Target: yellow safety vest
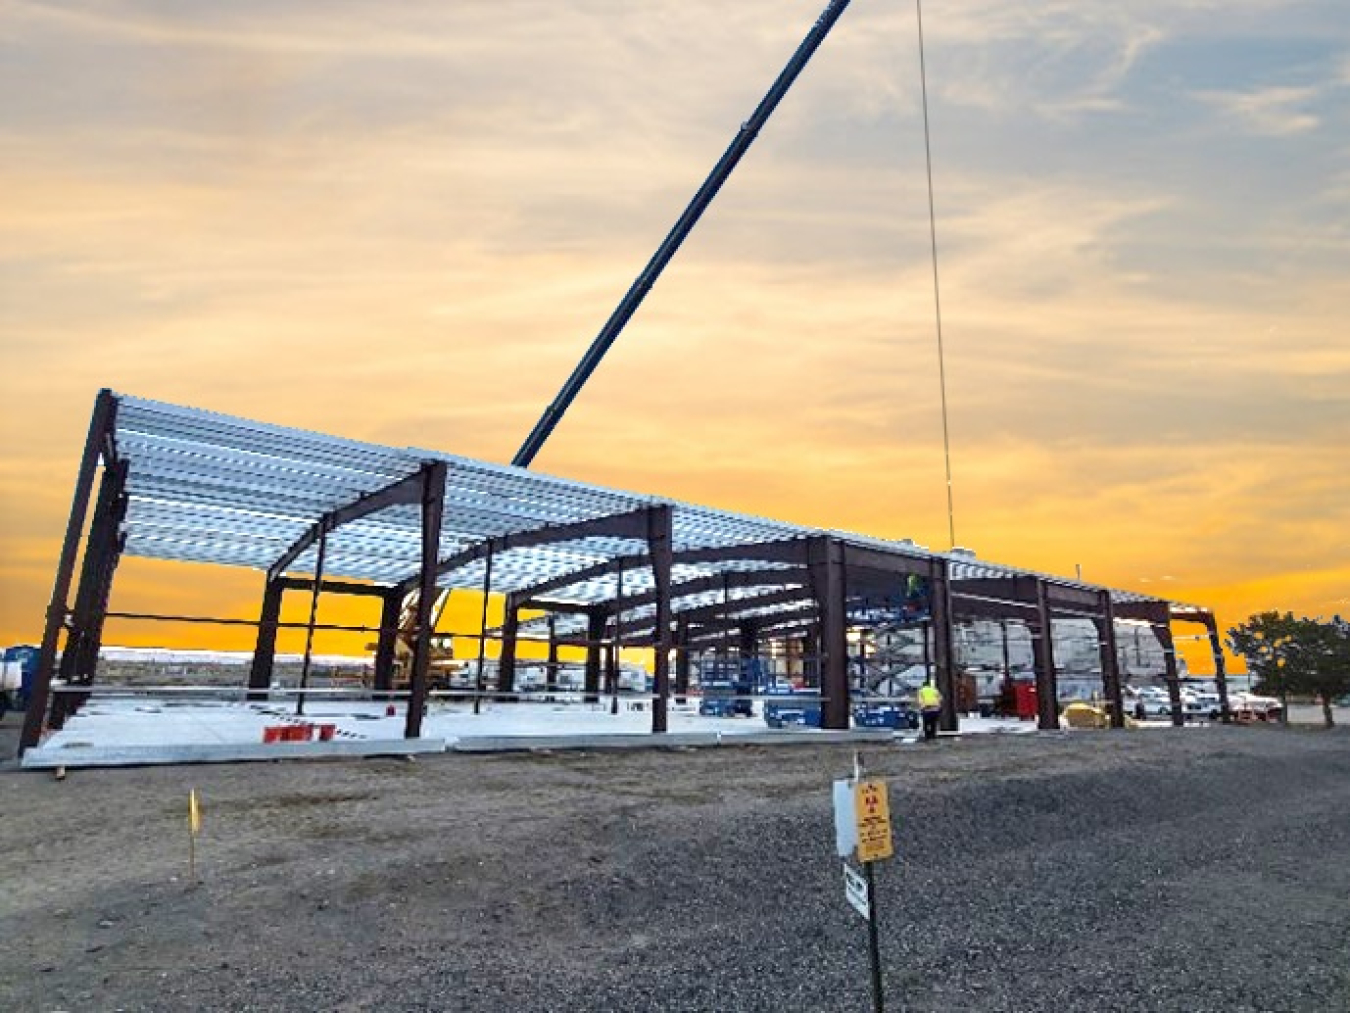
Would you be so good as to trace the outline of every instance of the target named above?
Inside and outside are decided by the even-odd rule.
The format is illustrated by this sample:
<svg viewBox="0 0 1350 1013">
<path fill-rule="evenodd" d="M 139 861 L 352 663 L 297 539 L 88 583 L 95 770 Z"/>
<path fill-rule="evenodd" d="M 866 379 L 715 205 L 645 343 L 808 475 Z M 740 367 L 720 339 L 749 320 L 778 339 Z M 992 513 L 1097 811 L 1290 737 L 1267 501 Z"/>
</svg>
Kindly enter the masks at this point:
<svg viewBox="0 0 1350 1013">
<path fill-rule="evenodd" d="M 942 701 L 942 693 L 934 686 L 926 684 L 919 688 L 917 696 L 920 708 L 923 710 L 940 709 Z"/>
</svg>

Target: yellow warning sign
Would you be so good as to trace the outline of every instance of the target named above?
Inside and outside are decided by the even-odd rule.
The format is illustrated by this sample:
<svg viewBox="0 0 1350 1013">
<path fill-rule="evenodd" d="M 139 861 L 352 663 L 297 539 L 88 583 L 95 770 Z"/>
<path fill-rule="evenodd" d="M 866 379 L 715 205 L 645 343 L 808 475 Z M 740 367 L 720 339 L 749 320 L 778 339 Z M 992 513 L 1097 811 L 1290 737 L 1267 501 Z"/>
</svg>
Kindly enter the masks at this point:
<svg viewBox="0 0 1350 1013">
<path fill-rule="evenodd" d="M 882 780 L 859 781 L 855 786 L 855 817 L 857 829 L 857 859 L 863 863 L 891 858 L 894 852 L 886 784 Z"/>
</svg>

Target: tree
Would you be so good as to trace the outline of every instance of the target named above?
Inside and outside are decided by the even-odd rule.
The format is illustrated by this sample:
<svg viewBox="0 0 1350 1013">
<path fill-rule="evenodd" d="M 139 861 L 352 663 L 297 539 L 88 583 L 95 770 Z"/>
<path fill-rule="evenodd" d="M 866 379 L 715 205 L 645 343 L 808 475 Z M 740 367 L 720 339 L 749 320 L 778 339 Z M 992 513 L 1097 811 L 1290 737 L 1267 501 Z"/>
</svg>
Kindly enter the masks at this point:
<svg viewBox="0 0 1350 1013">
<path fill-rule="evenodd" d="M 1249 673 L 1256 676 L 1259 691 L 1286 696 L 1289 692 L 1318 695 L 1322 703 L 1324 719 L 1328 727 L 1334 725 L 1332 705 L 1334 699 L 1350 692 L 1350 624 L 1335 616 L 1330 622 L 1271 611 L 1252 615 L 1245 624 L 1228 630 L 1228 644 L 1231 650 L 1245 657 Z"/>
</svg>

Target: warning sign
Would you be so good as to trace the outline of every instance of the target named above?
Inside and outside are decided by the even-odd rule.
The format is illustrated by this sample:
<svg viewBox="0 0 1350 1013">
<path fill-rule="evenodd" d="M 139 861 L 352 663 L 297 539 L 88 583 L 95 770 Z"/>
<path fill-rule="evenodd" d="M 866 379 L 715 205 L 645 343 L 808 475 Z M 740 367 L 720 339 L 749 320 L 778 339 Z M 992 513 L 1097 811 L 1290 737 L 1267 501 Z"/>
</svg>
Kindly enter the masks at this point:
<svg viewBox="0 0 1350 1013">
<path fill-rule="evenodd" d="M 886 783 L 875 780 L 859 781 L 854 788 L 855 814 L 857 830 L 857 859 L 864 863 L 891 858 L 894 854 Z"/>
</svg>

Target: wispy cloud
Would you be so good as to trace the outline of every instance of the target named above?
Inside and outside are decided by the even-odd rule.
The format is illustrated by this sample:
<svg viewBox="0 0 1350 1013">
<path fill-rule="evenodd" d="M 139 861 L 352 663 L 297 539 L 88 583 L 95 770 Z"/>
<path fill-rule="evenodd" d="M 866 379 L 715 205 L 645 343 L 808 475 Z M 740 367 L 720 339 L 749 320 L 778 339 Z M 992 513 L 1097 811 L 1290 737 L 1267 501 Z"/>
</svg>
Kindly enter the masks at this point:
<svg viewBox="0 0 1350 1013">
<path fill-rule="evenodd" d="M 1317 87 L 1272 86 L 1244 91 L 1202 91 L 1195 94 L 1198 99 L 1215 108 L 1251 133 L 1270 136 L 1288 136 L 1315 130 L 1321 123 L 1320 117 L 1306 107 L 1320 94 Z"/>
</svg>

